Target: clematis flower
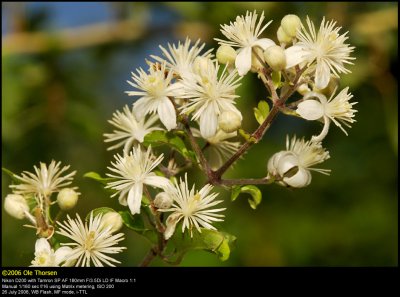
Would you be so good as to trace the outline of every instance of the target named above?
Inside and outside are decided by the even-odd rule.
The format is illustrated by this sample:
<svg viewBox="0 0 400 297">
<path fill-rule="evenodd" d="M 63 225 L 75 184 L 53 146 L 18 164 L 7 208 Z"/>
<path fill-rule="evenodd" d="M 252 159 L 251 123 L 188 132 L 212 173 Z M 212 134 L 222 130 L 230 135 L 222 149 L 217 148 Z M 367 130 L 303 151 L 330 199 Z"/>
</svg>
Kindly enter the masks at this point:
<svg viewBox="0 0 400 297">
<path fill-rule="evenodd" d="M 70 247 L 61 247 L 54 251 L 51 247 L 48 241 L 44 238 L 41 238 L 36 241 L 35 246 L 35 259 L 31 263 L 31 267 L 58 267 L 63 262 L 67 260 L 72 250 Z"/>
<path fill-rule="evenodd" d="M 324 127 L 318 136 L 313 136 L 312 141 L 318 142 L 323 140 L 326 136 L 329 130 L 330 122 L 333 121 L 347 136 L 348 134 L 342 126 L 342 124 L 348 127 L 351 127 L 349 123 L 357 122 L 354 117 L 357 110 L 353 109 L 353 105 L 357 104 L 357 102 L 350 103 L 349 100 L 354 96 L 348 92 L 349 88 L 347 87 L 334 97 L 335 92 L 333 92 L 329 100 L 322 94 L 315 92 L 309 92 L 304 97 L 304 101 L 299 104 L 296 111 L 301 117 L 307 120 L 318 120 L 322 118 L 324 122 Z"/>
</svg>

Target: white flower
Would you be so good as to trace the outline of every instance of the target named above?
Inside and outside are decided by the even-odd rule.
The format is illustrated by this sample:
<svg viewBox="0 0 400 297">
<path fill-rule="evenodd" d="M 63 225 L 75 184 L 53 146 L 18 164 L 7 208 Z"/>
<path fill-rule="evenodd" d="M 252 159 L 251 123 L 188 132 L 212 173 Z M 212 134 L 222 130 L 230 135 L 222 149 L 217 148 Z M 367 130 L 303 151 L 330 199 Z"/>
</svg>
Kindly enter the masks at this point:
<svg viewBox="0 0 400 297">
<path fill-rule="evenodd" d="M 64 166 L 61 170 L 60 167 L 61 162 L 57 163 L 53 160 L 47 168 L 46 163 L 40 163 L 40 169 L 34 166 L 35 174 L 25 171 L 19 176 L 14 173 L 14 177 L 19 180 L 22 184 L 10 185 L 10 186 L 15 194 L 20 194 L 24 195 L 29 194 L 35 194 L 35 198 L 36 198 L 40 207 L 42 207 L 43 198 L 50 196 L 54 192 L 59 192 L 62 188 L 71 184 L 74 174 L 75 176 L 76 170 L 64 176 L 60 175 L 70 168 L 70 166 Z M 76 187 L 72 188 L 76 190 Z"/>
<path fill-rule="evenodd" d="M 336 77 L 340 73 L 350 73 L 344 64 L 354 64 L 350 61 L 356 59 L 349 56 L 354 49 L 355 48 L 344 43 L 348 39 L 347 32 L 341 35 L 339 33 L 340 27 L 335 27 L 336 23 L 335 21 L 326 22 L 324 17 L 317 33 L 313 23 L 307 16 L 308 32 L 302 24 L 302 29 L 298 31 L 297 36 L 299 42 L 294 46 L 301 48 L 303 52 L 303 58 L 310 63 L 316 60 L 315 79 L 315 84 L 318 89 L 323 89 L 328 85 L 332 72 Z"/>
<path fill-rule="evenodd" d="M 174 202 L 171 208 L 165 209 L 157 209 L 161 212 L 173 212 L 168 218 L 166 223 L 167 227 L 164 235 L 165 239 L 169 239 L 173 234 L 178 222 L 183 219 L 182 230 L 182 234 L 186 229 L 190 230 L 191 236 L 193 236 L 193 226 L 201 233 L 200 227 L 213 230 L 217 229 L 210 224 L 215 221 L 223 221 L 224 214 L 216 214 L 226 209 L 227 208 L 211 209 L 210 208 L 222 202 L 222 200 L 213 201 L 218 195 L 217 193 L 209 194 L 213 187 L 212 185 L 208 184 L 203 187 L 200 191 L 195 192 L 195 184 L 189 192 L 187 177 L 186 173 L 184 182 L 181 178 L 179 184 L 175 181 L 174 186 L 167 189 L 166 192 L 173 198 Z"/>
<path fill-rule="evenodd" d="M 322 94 L 315 92 L 309 92 L 304 97 L 305 100 L 298 105 L 296 112 L 302 117 L 307 120 L 317 120 L 323 117 L 324 123 L 324 127 L 319 136 L 313 136 L 312 141 L 322 141 L 328 133 L 331 120 L 347 135 L 348 135 L 344 128 L 342 127 L 341 123 L 347 127 L 351 127 L 349 123 L 355 122 L 354 117 L 357 110 L 352 108 L 357 102 L 350 103 L 349 100 L 354 96 L 350 93 L 348 93 L 349 88 L 345 87 L 337 96 L 333 98 L 335 92 L 333 92 L 329 100 Z M 313 99 L 315 98 L 319 100 L 319 101 Z"/>
<path fill-rule="evenodd" d="M 157 176 L 152 170 L 162 162 L 163 154 L 154 160 L 151 155 L 151 147 L 148 148 L 147 153 L 142 152 L 142 150 L 138 147 L 132 150 L 129 155 L 122 156 L 118 155 L 115 155 L 116 162 L 111 164 L 115 167 L 109 167 L 107 168 L 116 174 L 107 174 L 108 176 L 116 179 L 116 181 L 109 182 L 107 187 L 118 191 L 110 197 L 113 197 L 119 194 L 119 203 L 125 206 L 128 205 L 132 214 L 140 213 L 140 209 L 144 185 L 149 185 L 154 187 L 163 188 L 170 184 L 169 180 L 165 177 Z"/>
<path fill-rule="evenodd" d="M 203 69 L 203 75 L 196 75 L 194 80 L 183 80 L 185 92 L 182 98 L 189 99 L 189 103 L 181 107 L 181 113 L 189 113 L 194 110 L 195 112 L 191 119 L 195 120 L 200 119 L 200 130 L 203 137 L 208 138 L 214 136 L 217 130 L 218 122 L 218 116 L 225 111 L 231 111 L 236 113 L 242 118 L 240 111 L 235 106 L 234 99 L 240 96 L 235 95 L 235 89 L 240 85 L 239 82 L 241 78 L 237 76 L 237 72 L 233 71 L 232 73 L 228 74 L 225 67 L 219 79 L 218 78 L 218 73 L 219 67 L 218 63 L 208 60 L 208 65 L 207 69 Z"/>
<path fill-rule="evenodd" d="M 270 46 L 275 45 L 273 41 L 267 38 L 257 39 L 260 35 L 269 25 L 272 21 L 269 22 L 262 27 L 262 23 L 264 19 L 264 13 L 263 11 L 258 22 L 257 21 L 258 16 L 256 12 L 251 13 L 247 11 L 245 16 L 237 16 L 236 21 L 227 25 L 221 25 L 221 32 L 230 41 L 227 41 L 216 38 L 214 39 L 221 45 L 226 45 L 239 48 L 239 51 L 235 61 L 235 65 L 238 70 L 239 75 L 243 76 L 251 69 L 252 57 L 252 48 L 257 46 L 262 48 L 264 50 Z"/>
<path fill-rule="evenodd" d="M 166 59 L 153 55 L 151 55 L 152 58 L 161 63 L 166 63 L 167 68 L 174 74 L 183 78 L 191 79 L 193 76 L 193 70 L 192 68 L 196 58 L 199 57 L 206 57 L 210 58 L 212 49 L 209 50 L 202 54 L 200 54 L 205 46 L 205 42 L 200 46 L 200 40 L 197 40 L 195 44 L 191 46 L 191 40 L 187 37 L 183 45 L 180 41 L 177 46 L 175 45 L 168 44 L 168 50 L 161 46 L 159 46 L 162 51 L 163 55 Z"/>
<path fill-rule="evenodd" d="M 168 72 L 167 76 L 166 74 L 165 64 L 162 64 L 159 70 L 151 66 L 148 74 L 141 67 L 137 72 L 139 74 L 132 73 L 133 82 L 127 81 L 131 86 L 139 90 L 137 91 L 125 91 L 130 96 L 142 96 L 133 103 L 135 118 L 141 120 L 148 114 L 157 113 L 161 121 L 168 130 L 174 129 L 177 126 L 176 121 L 176 114 L 174 106 L 168 97 L 174 97 L 178 92 L 179 87 L 175 84 L 171 84 L 171 80 L 173 79 L 173 72 Z"/>
<path fill-rule="evenodd" d="M 329 158 L 329 152 L 323 148 L 320 142 L 305 141 L 304 138 L 300 140 L 293 136 L 291 144 L 287 136 L 286 151 L 282 151 L 275 154 L 271 157 L 268 163 L 268 171 L 270 175 L 280 177 L 282 180 L 282 184 L 297 188 L 304 187 L 310 184 L 312 177 L 310 171 L 314 171 L 329 175 L 330 170 L 311 167 L 317 164 L 321 163 Z M 296 173 L 292 172 L 296 166 L 298 170 Z"/>
<path fill-rule="evenodd" d="M 65 266 L 69 263 L 75 263 L 75 266 L 91 266 L 92 261 L 95 267 L 104 267 L 103 263 L 112 266 L 116 266 L 112 263 L 121 263 L 106 254 L 115 254 L 121 252 L 126 247 L 116 247 L 119 241 L 124 240 L 124 234 L 120 233 L 113 235 L 112 233 L 111 226 L 105 226 L 102 220 L 102 213 L 93 218 L 93 213 L 90 214 L 89 225 L 87 222 L 83 223 L 79 215 L 77 213 L 77 219 L 74 220 L 67 216 L 68 220 L 63 223 L 58 223 L 61 229 L 56 233 L 67 237 L 74 241 L 73 243 L 63 243 L 60 245 L 70 246 L 72 249 L 68 256 L 67 263 L 63 265 Z"/>
<path fill-rule="evenodd" d="M 41 238 L 36 241 L 35 246 L 35 259 L 31 263 L 31 267 L 58 267 L 63 262 L 67 260 L 72 250 L 70 247 L 61 247 L 54 252 L 47 240 L 45 238 Z"/>
<path fill-rule="evenodd" d="M 136 141 L 142 143 L 146 135 L 153 131 L 157 130 L 161 130 L 163 129 L 157 126 L 152 127 L 154 123 L 158 120 L 158 116 L 154 115 L 150 116 L 146 121 L 144 116 L 139 122 L 134 115 L 134 107 L 131 111 L 126 104 L 123 109 L 123 112 L 117 111 L 113 114 L 112 120 L 107 121 L 119 130 L 113 130 L 113 133 L 105 133 L 104 135 L 106 138 L 105 142 L 111 142 L 120 141 L 107 149 L 110 150 L 118 148 L 124 146 L 123 153 L 128 153 Z"/>
</svg>

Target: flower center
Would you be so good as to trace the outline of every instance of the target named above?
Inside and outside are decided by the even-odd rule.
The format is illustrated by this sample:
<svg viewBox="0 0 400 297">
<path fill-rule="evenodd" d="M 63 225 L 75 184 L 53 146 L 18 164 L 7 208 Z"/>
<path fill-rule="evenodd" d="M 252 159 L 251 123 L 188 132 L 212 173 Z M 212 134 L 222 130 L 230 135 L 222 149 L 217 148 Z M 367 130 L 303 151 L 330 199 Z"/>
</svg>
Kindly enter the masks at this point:
<svg viewBox="0 0 400 297">
<path fill-rule="evenodd" d="M 88 235 L 86 240 L 84 244 L 84 249 L 88 251 L 91 251 L 93 249 L 94 243 L 95 233 L 94 231 L 90 231 Z"/>
<path fill-rule="evenodd" d="M 165 90 L 163 77 L 162 79 L 160 76 L 159 73 L 155 73 L 151 76 L 149 76 L 146 84 L 146 88 L 149 95 L 155 98 L 159 98 L 159 97 L 163 96 L 164 90 Z"/>
<path fill-rule="evenodd" d="M 197 193 L 197 194 L 190 198 L 190 200 L 188 204 L 184 213 L 185 216 L 190 216 L 198 209 L 198 205 L 201 199 L 201 197 L 199 193 Z"/>
</svg>

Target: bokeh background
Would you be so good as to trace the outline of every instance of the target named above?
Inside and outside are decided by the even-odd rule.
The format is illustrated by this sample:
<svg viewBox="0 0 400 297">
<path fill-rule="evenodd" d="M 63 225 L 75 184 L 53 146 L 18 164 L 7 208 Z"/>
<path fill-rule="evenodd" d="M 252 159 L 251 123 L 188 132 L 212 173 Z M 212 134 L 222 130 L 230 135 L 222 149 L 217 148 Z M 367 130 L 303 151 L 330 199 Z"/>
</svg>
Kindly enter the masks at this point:
<svg viewBox="0 0 400 297">
<path fill-rule="evenodd" d="M 314 174 L 312 184 L 305 189 L 289 190 L 277 185 L 262 186 L 263 200 L 257 210 L 251 210 L 244 196 L 233 203 L 229 201 L 229 193 L 221 191 L 226 200 L 226 219 L 220 228 L 238 237 L 236 248 L 227 262 L 220 262 L 215 255 L 201 251 L 191 252 L 183 259 L 182 266 L 398 266 L 398 146 L 397 79 L 398 57 L 398 3 L 390 3 L 265 3 L 261 2 L 179 3 L 120 3 L 116 2 L 76 3 L 12 3 L 2 2 L 2 166 L 18 173 L 30 170 L 41 161 L 60 160 L 78 171 L 75 181 L 82 194 L 76 211 L 83 215 L 93 208 L 107 205 L 122 210 L 116 199 L 112 199 L 95 183 L 82 177 L 85 172 L 94 171 L 104 174 L 113 154 L 106 151 L 102 133 L 112 131 L 107 121 L 115 110 L 133 102 L 124 92 L 129 89 L 130 72 L 145 65 L 145 58 L 152 54 L 161 54 L 158 46 L 182 40 L 187 36 L 193 39 L 201 38 L 209 47 L 218 48 L 213 37 L 222 37 L 218 27 L 251 9 L 264 10 L 266 18 L 275 20 L 262 35 L 276 40 L 276 31 L 284 14 L 294 13 L 304 19 L 308 14 L 318 25 L 323 16 L 336 20 L 343 28 L 341 32 L 349 31 L 349 42 L 355 46 L 356 65 L 350 67 L 352 74 L 343 76 L 341 87 L 349 86 L 357 105 L 356 122 L 347 137 L 334 125 L 324 143 L 332 156 L 323 166 L 332 169 L 331 177 Z M 227 177 L 261 177 L 265 175 L 267 159 L 276 151 L 284 149 L 286 134 L 310 137 L 322 128 L 316 124 L 280 115 L 261 143 L 255 147 L 227 173 Z M 2 266 L 28 266 L 33 258 L 35 235 L 33 230 L 21 226 L 22 222 L 11 217 L 2 209 Z M 257 126 L 249 106 L 256 106 L 258 100 L 266 98 L 265 90 L 253 74 L 243 80 L 238 105 L 245 117 L 245 129 L 251 131 Z M 137 266 L 149 248 L 146 240 L 124 228 L 126 235 L 125 246 L 130 248 L 118 257 L 125 266 Z M 9 193 L 10 178 L 2 173 L 2 199 Z M 152 265 L 166 265 L 155 260 Z M 200 186 L 201 176 L 194 180 Z"/>
</svg>

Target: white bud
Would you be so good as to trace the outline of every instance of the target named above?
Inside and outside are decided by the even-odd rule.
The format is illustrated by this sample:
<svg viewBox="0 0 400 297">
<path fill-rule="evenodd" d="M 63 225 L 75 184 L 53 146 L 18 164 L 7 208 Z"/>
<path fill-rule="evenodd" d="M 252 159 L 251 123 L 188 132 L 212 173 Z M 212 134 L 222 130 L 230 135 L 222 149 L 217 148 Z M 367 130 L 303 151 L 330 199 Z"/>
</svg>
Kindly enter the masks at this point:
<svg viewBox="0 0 400 297">
<path fill-rule="evenodd" d="M 277 31 L 277 38 L 280 43 L 285 44 L 289 44 L 292 40 L 292 38 L 286 34 L 284 30 L 283 30 L 281 26 L 280 26 Z"/>
<path fill-rule="evenodd" d="M 197 57 L 196 57 L 193 63 L 193 68 L 194 72 L 201 75 L 203 73 L 207 70 L 209 61 L 211 59 L 204 57 L 199 56 Z"/>
<path fill-rule="evenodd" d="M 263 61 L 264 63 L 263 49 L 260 47 L 257 46 L 252 48 L 252 56 L 251 54 L 252 59 L 251 68 L 251 72 L 256 73 L 261 69 L 264 68 Z M 255 53 L 253 52 L 254 50 L 255 52 Z M 261 58 L 261 62 L 260 60 Z"/>
<path fill-rule="evenodd" d="M 264 58 L 268 65 L 275 71 L 280 71 L 286 68 L 286 58 L 285 54 L 284 49 L 279 46 L 275 45 L 267 48 L 264 52 Z"/>
<path fill-rule="evenodd" d="M 173 202 L 173 201 L 172 197 L 165 192 L 162 192 L 157 194 L 154 200 L 154 206 L 160 209 L 166 209 L 170 208 Z"/>
<path fill-rule="evenodd" d="M 14 194 L 8 194 L 5 199 L 4 206 L 5 211 L 10 215 L 18 219 L 22 219 L 25 218 L 25 212 L 29 213 L 29 207 L 26 200 L 22 195 Z"/>
<path fill-rule="evenodd" d="M 293 38 L 294 37 L 296 37 L 297 31 L 300 27 L 301 26 L 301 22 L 300 18 L 297 15 L 289 14 L 282 18 L 281 22 L 281 26 L 284 32 L 289 36 Z"/>
<path fill-rule="evenodd" d="M 305 83 L 301 84 L 297 89 L 297 92 L 304 96 L 307 93 L 311 91 L 307 83 Z"/>
<path fill-rule="evenodd" d="M 58 194 L 57 198 L 57 202 L 61 210 L 69 210 L 76 206 L 78 198 L 78 193 L 72 189 L 70 188 L 63 188 Z"/>
<path fill-rule="evenodd" d="M 102 218 L 102 221 L 105 226 L 111 226 L 110 232 L 115 232 L 121 229 L 123 225 L 123 221 L 121 216 L 119 213 L 112 211 L 105 213 Z"/>
<path fill-rule="evenodd" d="M 219 63 L 223 64 L 227 64 L 234 65 L 236 58 L 237 54 L 235 50 L 230 46 L 226 45 L 221 45 L 218 49 L 216 53 L 216 57 L 217 57 Z"/>
<path fill-rule="evenodd" d="M 241 127 L 241 123 L 242 119 L 241 117 L 238 113 L 230 111 L 225 111 L 220 114 L 218 118 L 218 122 L 219 126 L 224 132 L 229 133 L 233 132 L 237 130 Z"/>
</svg>

